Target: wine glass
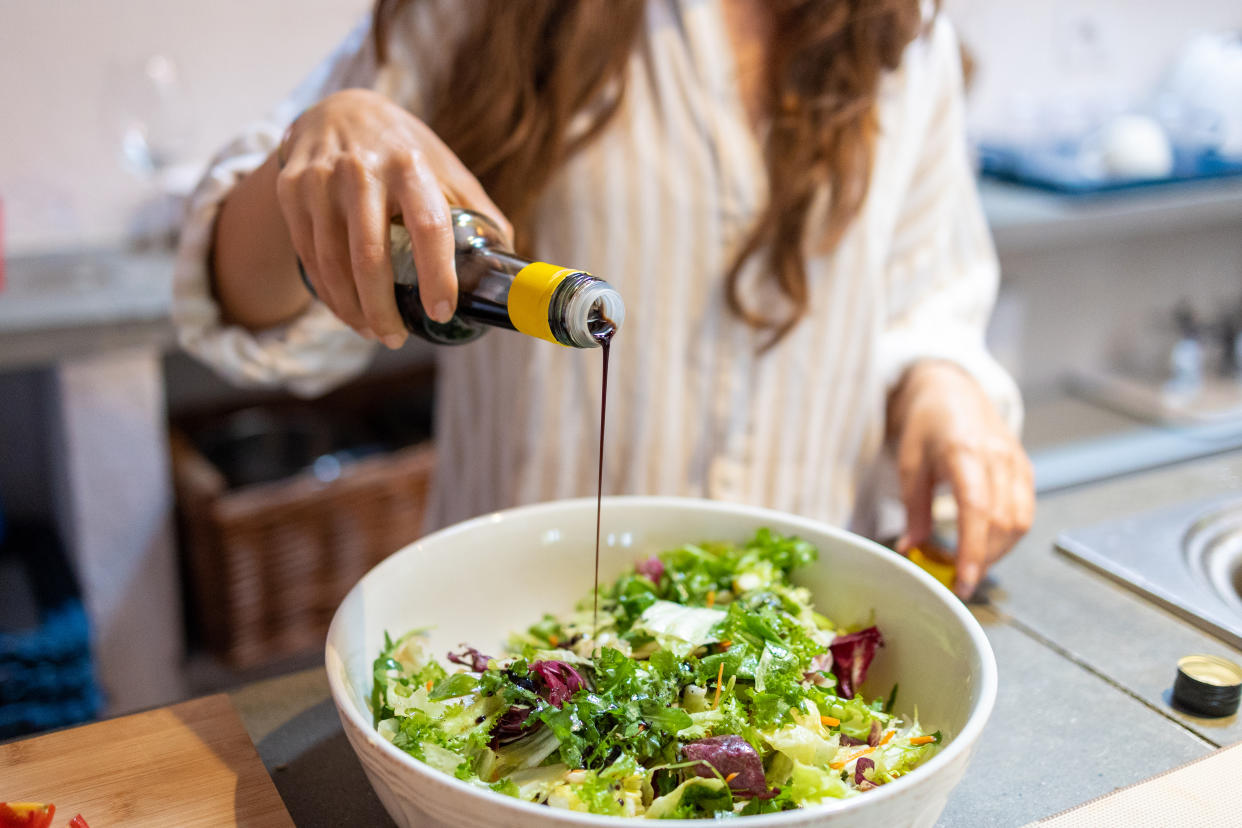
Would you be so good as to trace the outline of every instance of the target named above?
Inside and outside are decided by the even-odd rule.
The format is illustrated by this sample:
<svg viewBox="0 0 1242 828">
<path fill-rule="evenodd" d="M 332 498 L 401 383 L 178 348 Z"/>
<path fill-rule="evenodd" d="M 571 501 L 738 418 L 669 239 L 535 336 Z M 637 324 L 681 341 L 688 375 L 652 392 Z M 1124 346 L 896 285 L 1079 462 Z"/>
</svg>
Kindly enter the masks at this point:
<svg viewBox="0 0 1242 828">
<path fill-rule="evenodd" d="M 152 54 L 138 61 L 114 64 L 107 70 L 104 102 L 105 116 L 118 143 L 121 166 L 143 181 L 148 189 L 145 199 L 131 219 L 129 235 L 140 247 L 150 243 L 166 246 L 174 242 L 184 195 L 180 172 L 193 149 L 195 134 L 194 108 L 175 61 L 166 54 Z"/>
<path fill-rule="evenodd" d="M 123 162 L 130 171 L 144 178 L 157 179 L 162 171 L 185 156 L 192 142 L 194 130 L 193 109 L 182 83 L 176 62 L 167 55 L 153 54 L 135 64 L 113 66 L 109 86 L 109 103 L 119 137 Z"/>
</svg>

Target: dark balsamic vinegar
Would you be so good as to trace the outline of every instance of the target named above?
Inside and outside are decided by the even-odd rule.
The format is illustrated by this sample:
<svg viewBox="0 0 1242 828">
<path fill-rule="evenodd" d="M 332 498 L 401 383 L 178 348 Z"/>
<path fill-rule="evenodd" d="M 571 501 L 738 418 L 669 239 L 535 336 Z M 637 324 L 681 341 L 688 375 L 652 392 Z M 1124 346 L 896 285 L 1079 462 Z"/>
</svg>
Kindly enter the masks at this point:
<svg viewBox="0 0 1242 828">
<path fill-rule="evenodd" d="M 597 485 L 597 508 L 596 537 L 594 565 L 593 614 L 593 640 L 598 647 L 598 602 L 602 502 L 603 463 L 610 350 L 611 339 L 616 329 L 605 317 L 603 328 L 594 335 L 601 346 L 603 363 L 601 389 L 600 428 Z"/>
</svg>

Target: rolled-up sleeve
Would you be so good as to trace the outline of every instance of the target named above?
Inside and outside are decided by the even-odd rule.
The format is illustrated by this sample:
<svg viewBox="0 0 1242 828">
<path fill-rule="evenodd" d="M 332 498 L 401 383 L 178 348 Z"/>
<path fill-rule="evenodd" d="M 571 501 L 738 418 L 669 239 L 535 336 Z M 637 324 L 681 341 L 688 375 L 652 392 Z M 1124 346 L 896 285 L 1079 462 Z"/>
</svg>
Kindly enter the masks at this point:
<svg viewBox="0 0 1242 828">
<path fill-rule="evenodd" d="M 408 106 L 419 100 L 416 73 L 409 62 L 409 44 L 399 44 L 390 63 L 377 67 L 369 19 L 359 24 L 333 53 L 267 118 L 248 127 L 212 159 L 204 176 L 191 197 L 181 233 L 173 280 L 173 320 L 181 346 L 229 381 L 242 386 L 283 387 L 302 396 L 317 396 L 363 372 L 368 365 L 377 346 L 353 332 L 324 305 L 316 300 L 300 316 L 283 325 L 257 333 L 225 322 L 212 291 L 210 261 L 214 226 L 222 203 L 240 180 L 264 163 L 293 119 L 324 96 L 346 88 L 373 88 Z"/>
<path fill-rule="evenodd" d="M 954 33 L 946 20 L 937 19 L 920 52 L 918 65 L 905 68 L 919 86 L 916 97 L 922 101 L 923 117 L 905 125 L 918 133 L 907 138 L 918 142 L 919 151 L 898 216 L 886 268 L 888 311 L 879 346 L 881 370 L 890 391 L 913 364 L 923 360 L 944 360 L 958 365 L 981 385 L 1015 433 L 1020 429 L 1023 411 L 1017 385 L 985 348 L 985 331 L 998 289 L 999 265 L 979 199 L 969 159 L 965 130 L 960 55 Z"/>
</svg>

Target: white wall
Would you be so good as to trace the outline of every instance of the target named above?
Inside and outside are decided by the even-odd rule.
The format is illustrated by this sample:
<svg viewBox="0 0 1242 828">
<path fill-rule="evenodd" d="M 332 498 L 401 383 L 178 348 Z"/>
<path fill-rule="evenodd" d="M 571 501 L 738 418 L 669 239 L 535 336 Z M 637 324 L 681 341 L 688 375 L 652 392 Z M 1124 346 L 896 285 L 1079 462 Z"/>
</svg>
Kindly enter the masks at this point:
<svg viewBox="0 0 1242 828">
<path fill-rule="evenodd" d="M 121 166 L 115 110 L 139 64 L 151 54 L 166 54 L 176 62 L 193 113 L 191 157 L 203 157 L 224 142 L 238 126 L 263 113 L 304 75 L 371 5 L 367 0 L 0 0 L 0 198 L 5 202 L 6 243 L 10 252 L 115 240 L 124 232 L 150 185 Z M 972 99 L 972 120 L 983 128 L 1004 123 L 1023 101 L 1063 101 L 1070 83 L 1078 95 L 1129 98 L 1146 89 L 1182 43 L 1197 31 L 1242 25 L 1242 5 L 1233 0 L 948 0 L 945 5 L 980 62 Z M 1098 48 L 1087 48 L 1073 34 L 1086 26 L 1098 32 Z"/>
<path fill-rule="evenodd" d="M 367 0 L 0 0 L 0 197 L 5 203 L 6 247 L 10 252 L 113 241 L 122 234 L 151 186 L 122 166 L 114 106 L 145 58 L 164 53 L 175 61 L 193 112 L 189 156 L 206 157 L 244 123 L 262 114 L 285 94 L 340 40 L 371 3 Z"/>
<path fill-rule="evenodd" d="M 984 0 L 945 0 L 944 7 L 955 21 L 961 37 L 979 63 L 971 98 L 971 121 L 980 133 L 1005 129 L 1034 111 L 1044 122 L 1073 119 L 1082 108 L 1137 105 L 1190 38 L 1199 33 L 1242 28 L 1242 4 L 1235 0 Z"/>
<path fill-rule="evenodd" d="M 1212 226 L 1189 231 L 1152 232 L 1142 237 L 1103 237 L 1000 253 L 1010 315 L 993 318 L 993 333 L 999 337 L 1009 332 L 995 330 L 1016 320 L 1021 322 L 1013 368 L 1028 397 L 1056 394 L 1065 377 L 1077 369 L 1115 364 L 1121 354 L 1158 356 L 1158 350 L 1172 347 L 1172 309 L 1184 299 L 1203 317 L 1213 319 L 1242 300 L 1242 236 L 1236 226 Z M 970 99 L 970 120 L 976 135 L 1013 131 L 1021 118 L 1035 114 L 1042 129 L 1071 128 L 1072 121 L 1094 107 L 1139 105 L 1180 50 L 1197 33 L 1242 28 L 1242 3 L 1234 0 L 945 0 L 944 5 L 978 64 Z"/>
</svg>

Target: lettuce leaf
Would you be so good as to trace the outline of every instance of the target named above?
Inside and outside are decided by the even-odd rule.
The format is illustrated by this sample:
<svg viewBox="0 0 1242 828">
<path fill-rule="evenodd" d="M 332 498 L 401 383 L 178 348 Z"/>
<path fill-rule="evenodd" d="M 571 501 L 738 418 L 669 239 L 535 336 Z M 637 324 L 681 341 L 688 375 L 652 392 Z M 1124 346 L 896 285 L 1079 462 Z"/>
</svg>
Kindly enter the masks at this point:
<svg viewBox="0 0 1242 828">
<path fill-rule="evenodd" d="M 731 816 L 733 812 L 733 799 L 728 787 L 721 779 L 694 777 L 682 783 L 669 793 L 653 800 L 644 815 L 650 819 L 707 818 L 722 816 Z"/>
<path fill-rule="evenodd" d="M 812 766 L 799 762 L 794 762 L 794 766 L 787 783 L 782 792 L 799 806 L 819 804 L 827 800 L 847 798 L 858 794 L 841 776 L 840 773 L 829 768 Z"/>
<path fill-rule="evenodd" d="M 658 600 L 646 608 L 633 627 L 648 633 L 659 643 L 661 648 L 684 657 L 702 646 L 720 640 L 712 632 L 726 616 L 724 611 L 702 607 L 690 607 L 664 600 Z"/>
</svg>

